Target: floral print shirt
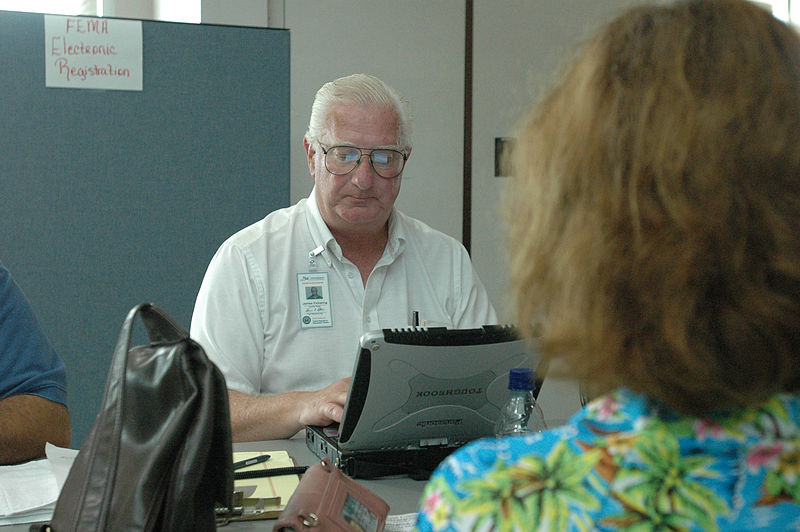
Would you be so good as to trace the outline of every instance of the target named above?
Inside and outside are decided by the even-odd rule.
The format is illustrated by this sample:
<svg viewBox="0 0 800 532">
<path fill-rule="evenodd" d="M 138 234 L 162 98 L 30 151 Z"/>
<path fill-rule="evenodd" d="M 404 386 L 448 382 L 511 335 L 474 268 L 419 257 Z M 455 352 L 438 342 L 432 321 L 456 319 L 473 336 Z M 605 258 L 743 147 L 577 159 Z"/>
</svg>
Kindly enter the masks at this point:
<svg viewBox="0 0 800 532">
<path fill-rule="evenodd" d="M 706 419 L 680 416 L 626 389 L 593 400 L 561 428 L 529 435 L 477 440 L 455 452 L 438 466 L 424 490 L 416 528 L 422 531 L 458 530 L 493 531 L 590 531 L 616 530 L 635 531 L 800 530 L 800 397 L 783 393 L 756 407 Z"/>
</svg>

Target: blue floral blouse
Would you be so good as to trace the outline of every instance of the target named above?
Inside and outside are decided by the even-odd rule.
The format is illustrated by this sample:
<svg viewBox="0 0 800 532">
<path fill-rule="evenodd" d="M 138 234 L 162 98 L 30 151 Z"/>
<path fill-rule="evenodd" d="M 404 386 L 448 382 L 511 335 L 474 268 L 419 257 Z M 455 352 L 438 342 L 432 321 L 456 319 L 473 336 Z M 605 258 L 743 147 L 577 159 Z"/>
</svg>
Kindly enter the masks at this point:
<svg viewBox="0 0 800 532">
<path fill-rule="evenodd" d="M 778 394 L 762 405 L 717 418 L 701 419 L 677 415 L 625 389 L 592 401 L 563 427 L 537 434 L 480 440 L 461 448 L 443 462 L 432 475 L 424 491 L 417 524 L 418 530 L 567 531 L 621 530 L 632 531 L 800 530 L 800 400 L 796 395 Z"/>
</svg>

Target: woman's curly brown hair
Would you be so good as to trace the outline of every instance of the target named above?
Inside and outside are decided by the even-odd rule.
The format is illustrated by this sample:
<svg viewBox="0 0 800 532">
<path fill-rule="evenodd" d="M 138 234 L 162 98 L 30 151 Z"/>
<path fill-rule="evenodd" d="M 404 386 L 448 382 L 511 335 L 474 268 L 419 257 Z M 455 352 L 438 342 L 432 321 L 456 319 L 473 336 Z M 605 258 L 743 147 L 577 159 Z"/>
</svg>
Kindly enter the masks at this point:
<svg viewBox="0 0 800 532">
<path fill-rule="evenodd" d="M 701 0 L 664 7 L 638 7 L 620 16 L 591 40 L 560 83 L 540 101 L 522 127 L 515 151 L 516 181 L 508 198 L 512 279 L 520 324 L 526 332 L 540 334 L 539 348 L 546 359 L 561 359 L 568 374 L 592 385 L 597 392 L 623 385 L 686 413 L 701 414 L 758 402 L 779 391 L 797 391 L 800 384 L 800 40 L 792 29 L 749 1 Z"/>
</svg>

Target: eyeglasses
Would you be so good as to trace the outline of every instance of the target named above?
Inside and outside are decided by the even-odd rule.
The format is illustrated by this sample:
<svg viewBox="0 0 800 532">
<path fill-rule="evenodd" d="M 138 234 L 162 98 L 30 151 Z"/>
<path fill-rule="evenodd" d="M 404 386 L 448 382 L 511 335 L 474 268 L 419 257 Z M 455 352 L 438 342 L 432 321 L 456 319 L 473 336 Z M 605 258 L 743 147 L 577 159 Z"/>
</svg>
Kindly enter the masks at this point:
<svg viewBox="0 0 800 532">
<path fill-rule="evenodd" d="M 334 146 L 327 149 L 321 144 L 319 144 L 324 154 L 325 167 L 332 175 L 345 175 L 354 170 L 360 163 L 363 156 L 368 156 L 371 166 L 379 176 L 388 179 L 396 177 L 401 173 L 408 156 L 404 153 L 397 150 L 381 148 L 369 150 L 367 154 L 365 149 L 349 146 Z"/>
</svg>

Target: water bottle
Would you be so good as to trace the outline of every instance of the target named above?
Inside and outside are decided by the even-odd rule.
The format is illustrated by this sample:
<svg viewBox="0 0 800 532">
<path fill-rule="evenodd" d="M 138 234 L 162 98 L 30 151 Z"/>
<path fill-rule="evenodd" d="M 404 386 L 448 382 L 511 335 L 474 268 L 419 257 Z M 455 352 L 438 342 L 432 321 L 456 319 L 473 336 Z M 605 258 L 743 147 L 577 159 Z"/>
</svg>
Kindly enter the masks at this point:
<svg viewBox="0 0 800 532">
<path fill-rule="evenodd" d="M 507 402 L 501 410 L 496 425 L 495 432 L 498 437 L 515 434 L 521 434 L 540 431 L 547 429 L 542 411 L 535 399 L 533 394 L 535 387 L 533 371 L 529 368 L 515 368 L 510 370 L 508 388 L 510 392 L 510 396 Z"/>
</svg>

